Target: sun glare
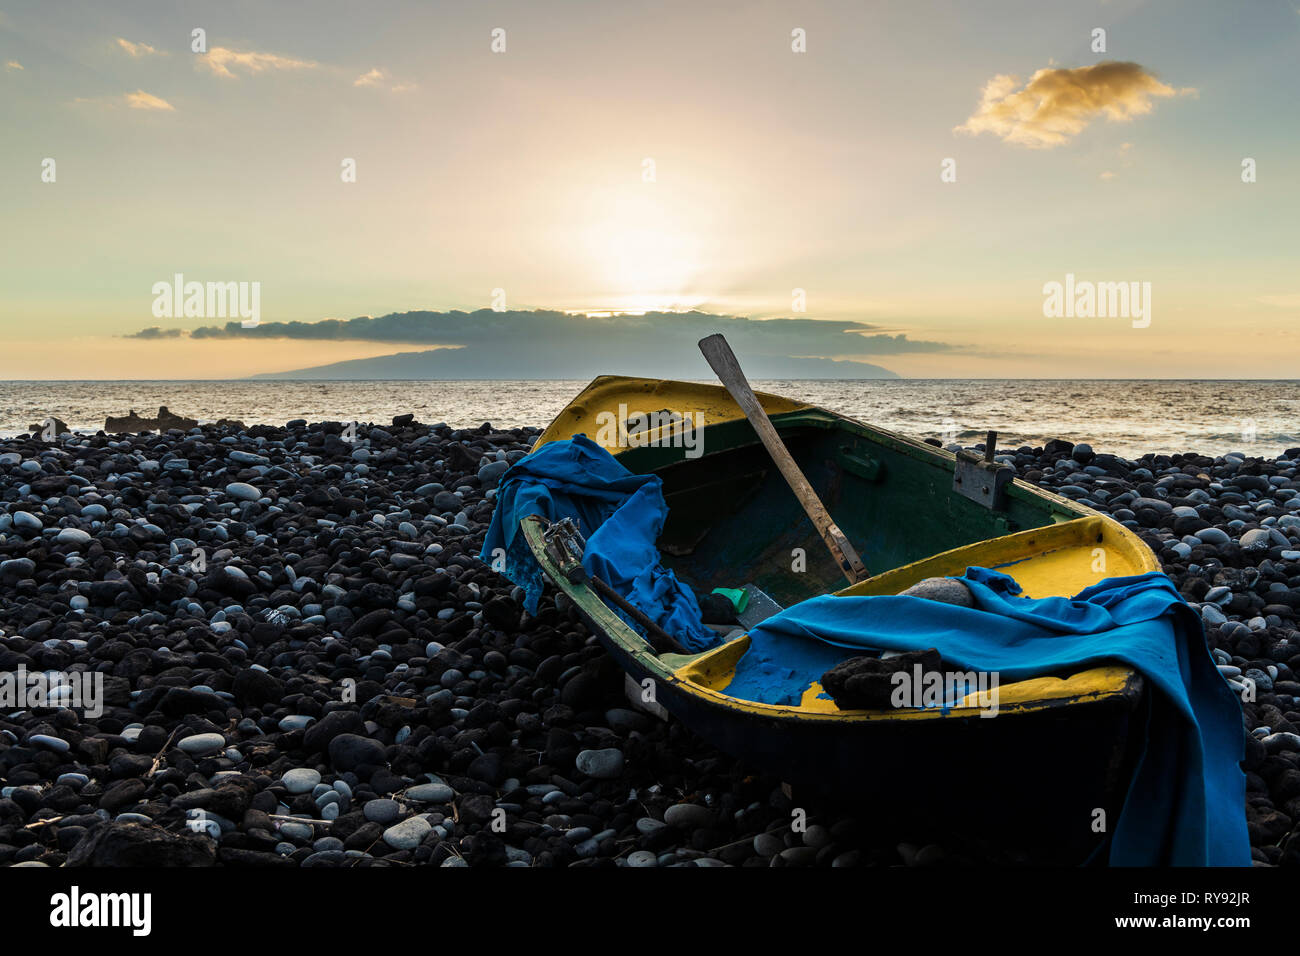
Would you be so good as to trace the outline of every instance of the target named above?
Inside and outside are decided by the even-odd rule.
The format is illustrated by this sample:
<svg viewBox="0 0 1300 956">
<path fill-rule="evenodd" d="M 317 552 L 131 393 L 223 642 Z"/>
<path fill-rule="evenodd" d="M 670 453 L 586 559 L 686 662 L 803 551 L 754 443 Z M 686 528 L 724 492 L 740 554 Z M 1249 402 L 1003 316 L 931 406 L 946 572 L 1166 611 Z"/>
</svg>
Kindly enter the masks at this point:
<svg viewBox="0 0 1300 956">
<path fill-rule="evenodd" d="M 616 293 L 617 302 L 612 300 L 607 305 L 620 311 L 648 311 L 679 306 L 700 271 L 700 239 L 689 226 L 689 217 L 675 214 L 655 198 L 623 194 L 613 197 L 605 209 L 603 217 L 591 223 L 585 230 L 585 245 L 593 277 L 599 286 Z"/>
</svg>

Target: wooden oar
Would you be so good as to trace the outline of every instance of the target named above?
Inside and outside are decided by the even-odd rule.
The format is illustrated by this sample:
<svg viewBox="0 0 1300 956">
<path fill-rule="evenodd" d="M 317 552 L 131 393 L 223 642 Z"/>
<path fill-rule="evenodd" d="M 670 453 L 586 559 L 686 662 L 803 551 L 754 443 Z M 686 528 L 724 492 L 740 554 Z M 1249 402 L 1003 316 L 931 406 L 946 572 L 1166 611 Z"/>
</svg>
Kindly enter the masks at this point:
<svg viewBox="0 0 1300 956">
<path fill-rule="evenodd" d="M 747 380 L 732 349 L 720 333 L 699 340 L 699 348 L 722 383 L 745 414 L 846 577 L 853 584 L 868 577 L 869 573 L 850 542 L 837 526 L 786 448 Z"/>
</svg>

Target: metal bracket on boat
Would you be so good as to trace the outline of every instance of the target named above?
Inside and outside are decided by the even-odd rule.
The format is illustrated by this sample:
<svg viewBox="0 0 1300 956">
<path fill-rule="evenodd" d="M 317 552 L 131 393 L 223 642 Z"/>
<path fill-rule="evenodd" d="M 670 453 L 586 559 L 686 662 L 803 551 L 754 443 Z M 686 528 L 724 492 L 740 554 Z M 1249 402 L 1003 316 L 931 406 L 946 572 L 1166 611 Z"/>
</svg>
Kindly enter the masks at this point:
<svg viewBox="0 0 1300 956">
<path fill-rule="evenodd" d="M 1000 509 L 1004 506 L 1005 486 L 1013 479 L 1014 471 L 1010 466 L 994 461 L 997 431 L 988 431 L 983 458 L 971 451 L 963 450 L 957 452 L 953 480 L 953 491 L 990 509 Z"/>
<path fill-rule="evenodd" d="M 598 576 L 588 574 L 582 563 L 586 542 L 575 522 L 569 516 L 550 523 L 543 533 L 546 555 L 570 584 L 586 584 L 604 599 L 624 612 L 646 631 L 647 640 L 657 653 L 684 651 L 675 639 L 656 624 L 643 612 L 628 601 Z"/>
<path fill-rule="evenodd" d="M 547 555 L 571 584 L 584 583 L 588 577 L 582 563 L 586 543 L 576 523 L 569 517 L 564 517 L 552 523 L 544 530 L 543 535 Z"/>
</svg>

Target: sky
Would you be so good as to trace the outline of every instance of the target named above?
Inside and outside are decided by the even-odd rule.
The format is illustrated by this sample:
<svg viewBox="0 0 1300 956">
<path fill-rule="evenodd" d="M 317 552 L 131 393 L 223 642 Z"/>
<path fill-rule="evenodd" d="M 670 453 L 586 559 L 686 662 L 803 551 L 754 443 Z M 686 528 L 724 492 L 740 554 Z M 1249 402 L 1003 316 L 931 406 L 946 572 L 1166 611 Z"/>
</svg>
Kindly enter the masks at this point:
<svg viewBox="0 0 1300 956">
<path fill-rule="evenodd" d="M 0 379 L 235 378 L 429 348 L 427 332 L 399 348 L 362 321 L 347 338 L 283 332 L 289 324 L 414 312 L 680 310 L 746 318 L 833 321 L 838 331 L 789 345 L 791 357 L 873 363 L 905 377 L 1294 378 L 1300 335 L 1300 3 L 1115 0 L 1108 2 L 537 2 L 81 2 L 0 0 Z M 183 281 L 257 284 L 260 327 L 244 335 L 188 334 L 228 320 L 160 306 L 158 286 Z M 1145 315 L 1045 315 L 1049 283 L 1138 283 L 1150 305 Z M 525 323 L 501 347 L 537 356 L 535 378 L 556 375 Z"/>
</svg>

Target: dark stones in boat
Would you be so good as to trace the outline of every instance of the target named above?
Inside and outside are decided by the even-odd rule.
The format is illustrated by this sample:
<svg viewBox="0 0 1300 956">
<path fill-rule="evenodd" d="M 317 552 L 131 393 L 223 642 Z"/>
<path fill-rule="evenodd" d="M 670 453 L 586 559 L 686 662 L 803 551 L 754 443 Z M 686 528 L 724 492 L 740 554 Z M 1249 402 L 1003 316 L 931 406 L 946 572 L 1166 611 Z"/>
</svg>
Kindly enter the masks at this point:
<svg viewBox="0 0 1300 956">
<path fill-rule="evenodd" d="M 702 593 L 697 592 L 696 596 L 702 615 L 702 624 L 731 624 L 737 621 L 736 611 L 733 603 L 723 595 L 711 593 Z"/>
<path fill-rule="evenodd" d="M 899 671 L 910 672 L 919 663 L 923 672 L 938 672 L 943 664 L 936 649 L 927 649 L 907 652 L 886 658 L 861 656 L 848 659 L 825 673 L 821 679 L 822 686 L 842 709 L 882 709 L 890 706 L 895 687 L 892 676 Z M 935 577 L 924 579 L 900 594 L 965 607 L 974 607 L 974 601 L 969 589 L 963 582 L 952 578 Z"/>
<path fill-rule="evenodd" d="M 974 607 L 974 601 L 968 587 L 962 582 L 953 578 L 936 577 L 924 579 L 901 593 L 903 595 L 917 597 L 964 607 Z"/>
<path fill-rule="evenodd" d="M 919 664 L 923 672 L 939 672 L 943 663 L 937 649 L 930 649 L 910 651 L 887 658 L 860 656 L 843 661 L 822 675 L 821 684 L 841 709 L 885 709 L 892 706 L 891 700 L 895 689 L 893 675 L 901 671 L 909 673 Z"/>
</svg>

